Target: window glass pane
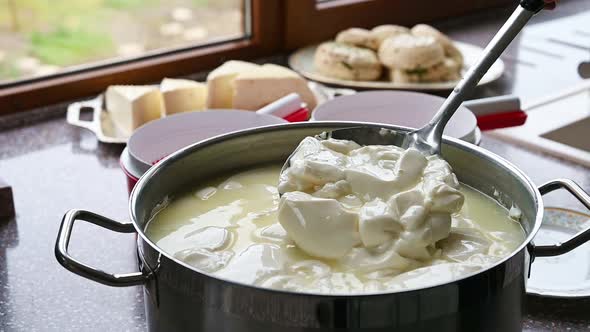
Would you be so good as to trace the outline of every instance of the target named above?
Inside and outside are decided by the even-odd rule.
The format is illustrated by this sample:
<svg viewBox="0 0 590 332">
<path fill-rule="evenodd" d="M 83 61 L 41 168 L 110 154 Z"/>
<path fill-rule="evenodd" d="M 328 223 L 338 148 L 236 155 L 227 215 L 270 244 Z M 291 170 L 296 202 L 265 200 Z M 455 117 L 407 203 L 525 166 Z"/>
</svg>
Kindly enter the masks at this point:
<svg viewBox="0 0 590 332">
<path fill-rule="evenodd" d="M 49 75 L 67 70 L 73 70 L 93 65 L 125 60 L 187 47 L 193 47 L 217 41 L 244 37 L 249 28 L 245 26 L 248 0 L 2 0 L 0 4 L 0 84 L 28 78 Z"/>
</svg>

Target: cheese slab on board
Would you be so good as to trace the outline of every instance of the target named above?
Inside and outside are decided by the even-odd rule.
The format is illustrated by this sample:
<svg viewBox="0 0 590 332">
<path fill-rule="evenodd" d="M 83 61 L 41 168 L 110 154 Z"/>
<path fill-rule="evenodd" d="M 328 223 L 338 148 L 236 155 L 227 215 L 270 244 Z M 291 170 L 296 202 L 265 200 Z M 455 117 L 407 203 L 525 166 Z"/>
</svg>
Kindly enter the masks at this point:
<svg viewBox="0 0 590 332">
<path fill-rule="evenodd" d="M 231 109 L 233 106 L 233 94 L 234 96 L 233 82 L 236 76 L 243 72 L 258 69 L 259 65 L 247 62 L 234 60 L 230 60 L 214 70 L 207 75 L 207 87 L 208 91 L 207 104 L 207 108 L 212 109 Z"/>
<path fill-rule="evenodd" d="M 165 115 L 169 115 L 177 113 L 203 110 L 206 108 L 207 92 L 207 88 L 205 84 L 190 80 L 184 79 L 176 79 L 164 78 L 160 85 L 160 89 L 163 96 L 165 108 Z"/>
<path fill-rule="evenodd" d="M 105 93 L 106 109 L 117 129 L 121 131 L 124 135 L 130 136 L 135 129 L 148 122 L 159 118 L 164 115 L 164 103 L 162 94 L 158 88 L 153 86 L 137 86 L 115 85 L 109 87 Z"/>
<path fill-rule="evenodd" d="M 297 93 L 307 105 L 308 109 L 313 110 L 316 106 L 317 102 L 314 94 L 308 86 L 307 81 L 295 72 L 289 69 L 278 65 L 270 64 L 265 64 L 254 70 L 248 70 L 243 72 L 236 76 L 233 82 L 233 108 L 237 109 L 252 110 L 257 110 L 268 104 L 285 96 L 291 93 Z"/>
</svg>

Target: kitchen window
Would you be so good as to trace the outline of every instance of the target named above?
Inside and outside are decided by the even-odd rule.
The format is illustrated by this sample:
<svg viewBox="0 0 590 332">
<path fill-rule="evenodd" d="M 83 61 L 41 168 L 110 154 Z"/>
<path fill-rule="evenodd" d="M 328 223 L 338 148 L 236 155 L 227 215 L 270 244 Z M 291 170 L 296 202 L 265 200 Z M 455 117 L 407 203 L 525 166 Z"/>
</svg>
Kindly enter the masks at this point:
<svg viewBox="0 0 590 332">
<path fill-rule="evenodd" d="M 274 0 L 97 0 L 88 1 L 66 0 L 53 1 L 43 0 L 6 0 L 0 4 L 0 115 L 100 93 L 110 84 L 137 84 L 157 81 L 166 76 L 172 77 L 185 75 L 216 66 L 228 59 L 257 57 L 277 50 L 279 34 L 274 30 L 280 23 L 278 15 L 281 2 Z"/>
<path fill-rule="evenodd" d="M 410 24 L 430 21 L 479 9 L 514 2 L 510 0 L 478 0 L 466 2 L 462 0 L 435 1 L 431 0 L 405 1 L 379 0 L 98 0 L 87 1 L 66 0 L 4 0 L 0 5 L 0 115 L 88 96 L 99 93 L 111 84 L 140 84 L 158 81 L 163 77 L 177 77 L 212 68 L 229 59 L 248 59 L 292 50 L 299 47 L 331 38 L 338 31 L 352 26 L 367 27 L 385 23 Z"/>
<path fill-rule="evenodd" d="M 84 1 L 68 0 L 52 1 L 8 0 L 0 10 L 3 17 L 0 34 L 3 49 L 0 53 L 0 83 L 4 84 L 39 77 L 44 77 L 91 67 L 131 60 L 146 56 L 153 56 L 192 47 L 250 37 L 250 22 L 244 19 L 248 14 L 249 1 L 235 0 L 186 0 L 174 1 L 152 0 L 114 0 Z"/>
</svg>

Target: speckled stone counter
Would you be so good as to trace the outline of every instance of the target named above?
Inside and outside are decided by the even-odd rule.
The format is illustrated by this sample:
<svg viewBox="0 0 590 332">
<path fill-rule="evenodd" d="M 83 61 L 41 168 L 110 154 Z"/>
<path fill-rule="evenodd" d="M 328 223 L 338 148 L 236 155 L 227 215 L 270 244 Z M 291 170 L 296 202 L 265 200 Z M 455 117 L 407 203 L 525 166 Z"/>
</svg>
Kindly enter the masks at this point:
<svg viewBox="0 0 590 332">
<path fill-rule="evenodd" d="M 140 287 L 112 288 L 92 283 L 65 270 L 57 262 L 52 252 L 61 217 L 70 208 L 83 208 L 99 212 L 120 220 L 127 218 L 127 195 L 124 176 L 119 169 L 117 158 L 123 147 L 98 144 L 95 137 L 88 132 L 67 125 L 63 117 L 0 132 L 0 176 L 13 187 L 17 217 L 13 220 L 0 222 L 0 331 L 145 331 L 143 301 Z M 134 252 L 134 235 L 119 235 L 85 223 L 75 225 L 71 246 L 74 255 L 106 270 L 123 272 L 137 270 Z"/>
<path fill-rule="evenodd" d="M 55 239 L 63 213 L 72 208 L 81 208 L 97 212 L 118 220 L 127 220 L 127 196 L 125 178 L 118 165 L 118 158 L 123 146 L 99 144 L 90 132 L 65 124 L 63 105 L 52 108 L 41 117 L 37 114 L 17 118 L 0 118 L 0 176 L 13 187 L 17 215 L 14 219 L 0 222 L 0 331 L 146 331 L 142 293 L 140 287 L 115 288 L 101 285 L 82 278 L 63 269 L 56 261 L 53 252 Z M 73 255 L 109 272 L 131 272 L 137 269 L 133 235 L 114 233 L 82 222 L 75 226 L 70 249 Z M 551 300 L 528 297 L 528 306 L 523 325 L 525 331 L 573 331 L 590 330 L 590 300 Z M 484 135 L 482 145 L 511 161 L 523 170 L 538 184 L 557 177 L 571 178 L 590 191 L 590 174 L 589 169 L 501 142 Z M 507 13 L 482 15 L 445 24 L 456 38 L 483 44 L 489 39 Z M 507 74 L 502 80 L 478 91 L 478 95 L 491 95 L 513 91 L 514 74 L 509 67 Z M 580 208 L 567 194 L 556 193 L 547 197 L 547 204 Z M 563 13 L 575 12 L 585 1 L 571 2 L 578 5 L 564 5 Z"/>
</svg>

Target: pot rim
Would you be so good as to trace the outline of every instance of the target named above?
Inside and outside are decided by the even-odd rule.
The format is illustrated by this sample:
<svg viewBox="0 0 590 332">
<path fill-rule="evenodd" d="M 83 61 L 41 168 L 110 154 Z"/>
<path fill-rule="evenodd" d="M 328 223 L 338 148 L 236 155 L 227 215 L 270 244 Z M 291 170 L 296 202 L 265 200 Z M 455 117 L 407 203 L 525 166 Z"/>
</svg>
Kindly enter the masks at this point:
<svg viewBox="0 0 590 332">
<path fill-rule="evenodd" d="M 534 195 L 537 209 L 533 228 L 522 243 L 507 256 L 483 269 L 475 271 L 453 280 L 434 284 L 426 287 L 415 287 L 402 290 L 346 294 L 332 294 L 309 292 L 297 292 L 270 288 L 229 280 L 198 269 L 177 259 L 151 241 L 138 224 L 134 206 L 138 205 L 138 193 L 147 186 L 152 176 L 168 165 L 180 160 L 195 150 L 208 146 L 220 143 L 226 140 L 248 134 L 314 127 L 323 128 L 333 126 L 379 126 L 389 129 L 405 131 L 413 130 L 412 128 L 390 125 L 351 121 L 315 121 L 309 122 L 289 123 L 252 128 L 219 135 L 190 145 L 171 154 L 159 162 L 142 175 L 130 194 L 129 205 L 129 213 L 133 226 L 140 237 L 161 255 L 178 264 L 196 273 L 236 286 L 253 288 L 258 291 L 264 291 L 289 295 L 306 296 L 316 296 L 328 298 L 343 298 L 380 296 L 404 293 L 434 288 L 461 281 L 496 268 L 512 258 L 528 246 L 539 230 L 542 222 L 544 208 L 542 197 L 537 187 L 524 172 L 505 159 L 481 147 L 465 142 L 460 139 L 444 136 L 443 143 L 458 146 L 468 151 L 499 162 L 504 167 L 529 187 Z"/>
</svg>

